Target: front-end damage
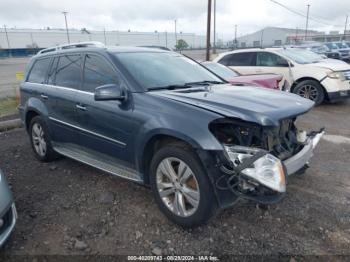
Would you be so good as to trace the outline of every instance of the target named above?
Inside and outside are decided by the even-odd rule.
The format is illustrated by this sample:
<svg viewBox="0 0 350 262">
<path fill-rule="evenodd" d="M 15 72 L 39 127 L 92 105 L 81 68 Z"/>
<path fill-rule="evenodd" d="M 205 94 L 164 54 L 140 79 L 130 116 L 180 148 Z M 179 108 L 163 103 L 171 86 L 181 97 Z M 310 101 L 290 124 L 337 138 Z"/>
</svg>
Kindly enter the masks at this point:
<svg viewBox="0 0 350 262">
<path fill-rule="evenodd" d="M 263 126 L 256 124 L 228 118 L 221 118 L 210 123 L 209 128 L 211 132 L 223 146 L 224 150 L 216 152 L 215 157 L 215 167 L 219 170 L 213 182 L 218 195 L 224 196 L 224 206 L 228 206 L 233 199 L 243 198 L 266 204 L 278 202 L 285 195 L 287 176 L 305 169 L 308 165 L 310 159 L 317 144 L 324 133 L 323 129 L 317 132 L 308 133 L 298 130 L 295 124 L 296 118 L 287 119 L 280 121 L 280 126 Z M 230 191 L 233 197 L 229 199 L 227 191 Z"/>
</svg>

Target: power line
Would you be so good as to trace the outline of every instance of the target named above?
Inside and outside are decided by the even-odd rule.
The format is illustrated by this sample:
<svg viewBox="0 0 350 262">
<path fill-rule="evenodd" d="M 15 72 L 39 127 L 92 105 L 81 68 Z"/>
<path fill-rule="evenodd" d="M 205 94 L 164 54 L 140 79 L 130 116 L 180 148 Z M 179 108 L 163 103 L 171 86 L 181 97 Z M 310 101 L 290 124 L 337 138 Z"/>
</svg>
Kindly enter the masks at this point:
<svg viewBox="0 0 350 262">
<path fill-rule="evenodd" d="M 276 4 L 293 13 L 302 17 L 307 18 L 307 16 L 300 11 L 287 6 L 275 0 L 269 0 L 272 2 Z M 343 25 L 336 25 L 327 23 L 319 20 L 313 17 L 309 16 L 309 20 L 311 20 L 320 24 L 326 25 L 329 26 L 339 27 L 343 27 Z"/>
</svg>

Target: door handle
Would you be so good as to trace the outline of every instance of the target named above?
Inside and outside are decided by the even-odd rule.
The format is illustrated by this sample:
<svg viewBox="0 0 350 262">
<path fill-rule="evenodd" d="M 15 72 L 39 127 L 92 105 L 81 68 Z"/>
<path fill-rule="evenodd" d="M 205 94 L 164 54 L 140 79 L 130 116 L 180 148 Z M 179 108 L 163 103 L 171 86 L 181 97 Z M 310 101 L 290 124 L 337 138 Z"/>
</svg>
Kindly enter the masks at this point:
<svg viewBox="0 0 350 262">
<path fill-rule="evenodd" d="M 40 98 L 47 99 L 48 99 L 48 96 L 44 94 L 39 95 L 42 97 Z"/>
<path fill-rule="evenodd" d="M 76 104 L 76 108 L 83 111 L 86 111 L 86 107 L 78 104 Z"/>
</svg>

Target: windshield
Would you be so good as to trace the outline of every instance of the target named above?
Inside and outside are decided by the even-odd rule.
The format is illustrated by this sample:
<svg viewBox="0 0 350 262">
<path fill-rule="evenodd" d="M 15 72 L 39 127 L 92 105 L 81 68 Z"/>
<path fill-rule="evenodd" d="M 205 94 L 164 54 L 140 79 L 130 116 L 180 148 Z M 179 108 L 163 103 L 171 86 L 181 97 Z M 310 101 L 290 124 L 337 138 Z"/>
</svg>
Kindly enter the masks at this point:
<svg viewBox="0 0 350 262">
<path fill-rule="evenodd" d="M 338 46 L 334 43 L 327 43 L 325 44 L 328 48 L 333 49 L 338 49 Z"/>
<path fill-rule="evenodd" d="M 222 78 L 228 81 L 235 77 L 239 76 L 239 74 L 227 67 L 218 63 L 212 62 L 205 62 L 201 64 Z"/>
<path fill-rule="evenodd" d="M 186 83 L 203 82 L 207 81 L 210 82 L 222 82 L 220 79 L 197 63 L 188 58 L 176 53 L 168 52 L 135 52 L 133 53 L 115 53 L 116 56 L 138 83 L 147 90 L 165 88 L 171 86 L 180 86 L 188 84 Z"/>
<path fill-rule="evenodd" d="M 315 53 L 308 50 L 298 49 L 282 49 L 284 50 L 279 50 L 276 52 L 288 58 L 297 63 L 302 64 L 306 64 L 315 63 L 325 59 L 325 58 Z"/>
<path fill-rule="evenodd" d="M 340 48 L 348 48 L 348 46 L 344 43 L 338 43 L 340 42 L 336 43 L 336 45 Z"/>
</svg>

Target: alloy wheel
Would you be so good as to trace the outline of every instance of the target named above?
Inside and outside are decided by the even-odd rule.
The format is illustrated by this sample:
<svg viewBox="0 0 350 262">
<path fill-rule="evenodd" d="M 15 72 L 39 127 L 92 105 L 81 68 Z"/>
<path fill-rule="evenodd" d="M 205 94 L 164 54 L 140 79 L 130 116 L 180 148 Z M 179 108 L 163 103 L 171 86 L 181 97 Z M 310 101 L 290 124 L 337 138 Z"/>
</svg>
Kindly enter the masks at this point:
<svg viewBox="0 0 350 262">
<path fill-rule="evenodd" d="M 163 202 L 171 212 L 178 216 L 185 217 L 193 215 L 199 207 L 200 193 L 198 182 L 194 174 L 188 165 L 183 161 L 174 157 L 170 157 L 162 160 L 158 166 L 156 174 L 156 183 L 159 195 Z"/>
<path fill-rule="evenodd" d="M 304 85 L 299 89 L 297 93 L 298 95 L 307 99 L 309 99 L 313 101 L 316 101 L 318 97 L 319 96 L 318 91 L 316 87 L 312 85 Z"/>
<path fill-rule="evenodd" d="M 47 147 L 47 146 L 44 135 L 44 131 L 42 127 L 39 123 L 34 123 L 32 127 L 32 141 L 34 148 L 36 152 L 40 157 L 44 157 L 46 155 Z"/>
</svg>

